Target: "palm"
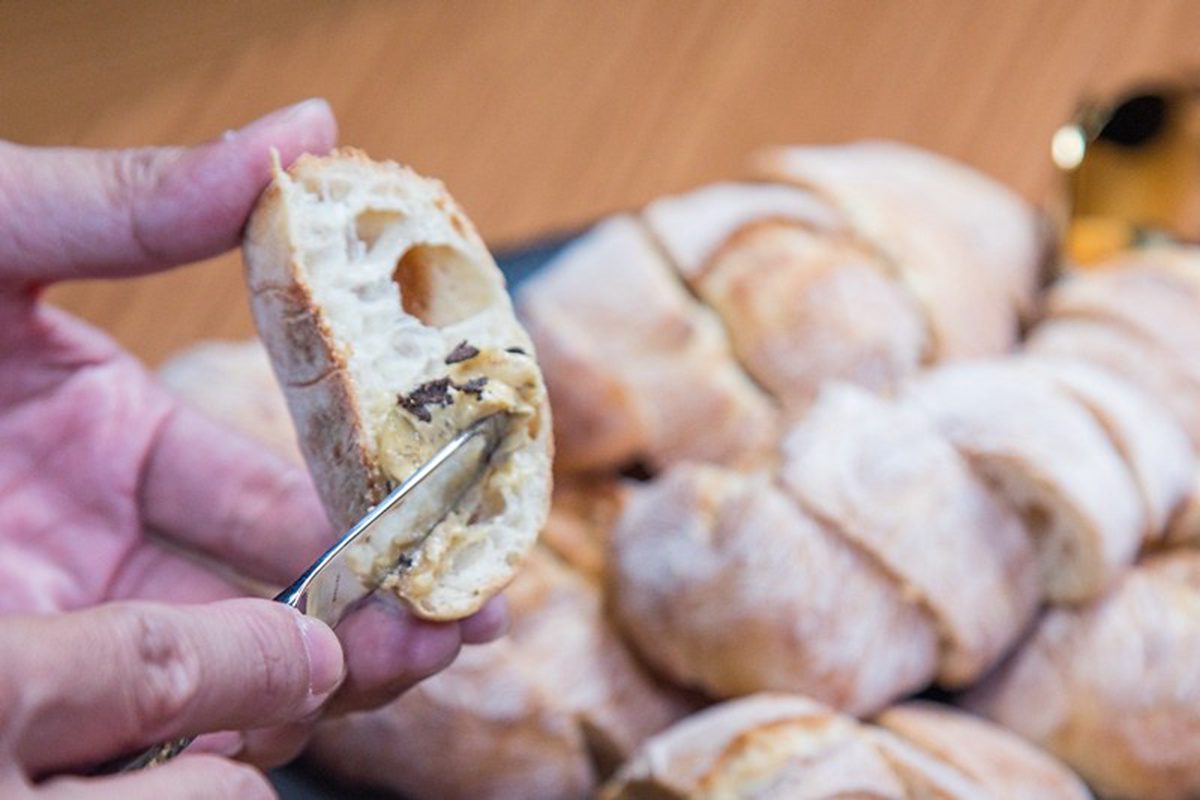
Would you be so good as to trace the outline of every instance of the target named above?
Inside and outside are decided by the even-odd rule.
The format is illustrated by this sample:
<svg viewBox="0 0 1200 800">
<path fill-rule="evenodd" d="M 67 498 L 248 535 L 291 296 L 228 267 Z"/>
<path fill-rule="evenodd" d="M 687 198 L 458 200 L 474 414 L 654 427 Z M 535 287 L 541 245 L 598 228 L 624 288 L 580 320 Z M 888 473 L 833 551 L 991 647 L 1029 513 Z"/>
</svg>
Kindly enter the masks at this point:
<svg viewBox="0 0 1200 800">
<path fill-rule="evenodd" d="M 111 597 L 137 592 L 128 578 L 153 551 L 145 538 L 136 499 L 149 444 L 170 407 L 162 393 L 154 390 L 139 365 L 100 335 L 31 303 L 10 297 L 0 305 L 0 442 L 0 529 L 0 610 L 57 610 L 83 607 Z"/>
<path fill-rule="evenodd" d="M 186 601 L 212 600 L 234 595 L 238 589 L 195 558 L 179 553 L 180 546 L 242 561 L 250 577 L 281 580 L 290 568 L 315 553 L 329 532 L 302 479 L 288 467 L 224 430 L 203 431 L 207 424 L 176 403 L 135 360 L 100 333 L 59 312 L 24 298 L 0 300 L 0 441 L 7 442 L 0 459 L 0 610 L 59 610 L 79 608 L 104 600 L 137 597 Z M 305 509 L 310 524 L 290 527 L 286 562 L 274 567 L 280 552 L 267 559 L 262 551 L 279 538 L 269 530 L 250 530 L 257 524 L 265 525 L 264 503 L 274 498 L 287 506 L 277 512 L 283 523 L 294 521 L 297 504 Z M 224 499 L 213 490 L 213 469 L 241 471 L 246 487 L 225 484 Z M 230 551 L 230 540 L 257 536 Z M 194 470 L 194 484 L 189 483 L 186 470 Z"/>
</svg>

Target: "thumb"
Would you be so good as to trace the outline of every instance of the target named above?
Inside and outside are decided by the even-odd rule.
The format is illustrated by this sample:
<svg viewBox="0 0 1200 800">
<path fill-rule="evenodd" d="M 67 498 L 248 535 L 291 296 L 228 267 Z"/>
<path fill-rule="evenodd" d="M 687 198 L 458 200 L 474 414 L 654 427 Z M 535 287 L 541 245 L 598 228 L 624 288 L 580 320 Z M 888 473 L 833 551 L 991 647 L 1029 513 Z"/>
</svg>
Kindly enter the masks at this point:
<svg viewBox="0 0 1200 800">
<path fill-rule="evenodd" d="M 176 607 L 145 603 L 117 603 L 88 610 L 43 617 L 14 616 L 0 622 L 0 657 L 5 663 L 4 682 L 10 688 L 5 731 L 27 773 L 35 776 L 101 761 L 165 740 L 219 730 L 247 730 L 302 719 L 315 712 L 341 681 L 344 663 L 339 641 L 328 627 L 281 604 L 266 600 L 238 599 L 201 606 Z"/>
<path fill-rule="evenodd" d="M 108 150 L 27 147 L 0 141 L 0 284 L 37 284 L 72 278 L 105 277 L 140 274 L 217 255 L 237 245 L 246 218 L 270 177 L 269 149 L 275 147 L 286 165 L 305 152 L 326 153 L 336 142 L 336 123 L 326 100 L 313 99 L 274 112 L 220 138 L 192 148 L 173 147 Z"/>
</svg>

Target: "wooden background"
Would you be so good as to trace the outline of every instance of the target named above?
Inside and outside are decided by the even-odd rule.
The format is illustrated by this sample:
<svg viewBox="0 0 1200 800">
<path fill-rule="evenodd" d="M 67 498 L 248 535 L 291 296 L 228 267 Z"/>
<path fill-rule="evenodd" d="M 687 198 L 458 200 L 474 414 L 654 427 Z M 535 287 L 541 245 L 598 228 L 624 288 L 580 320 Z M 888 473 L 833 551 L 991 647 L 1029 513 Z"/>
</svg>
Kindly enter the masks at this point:
<svg viewBox="0 0 1200 800">
<path fill-rule="evenodd" d="M 447 182 L 492 244 L 502 246 L 585 223 L 599 215 L 712 179 L 738 175 L 746 153 L 764 143 L 838 141 L 867 136 L 903 139 L 950 154 L 1005 180 L 1033 200 L 1044 201 L 1056 187 L 1046 144 L 1084 92 L 1106 92 L 1139 78 L 1197 66 L 1200 3 L 1001 1 L 698 2 L 693 0 L 406 2 L 328 2 L 217 0 L 198 2 L 0 0 L 0 139 L 98 147 L 200 141 L 277 106 L 313 95 L 327 96 L 341 120 L 342 141 L 410 164 Z M 197 338 L 245 336 L 252 332 L 235 254 L 169 274 L 111 284 L 85 283 L 57 288 L 52 298 L 107 329 L 152 364 Z"/>
</svg>

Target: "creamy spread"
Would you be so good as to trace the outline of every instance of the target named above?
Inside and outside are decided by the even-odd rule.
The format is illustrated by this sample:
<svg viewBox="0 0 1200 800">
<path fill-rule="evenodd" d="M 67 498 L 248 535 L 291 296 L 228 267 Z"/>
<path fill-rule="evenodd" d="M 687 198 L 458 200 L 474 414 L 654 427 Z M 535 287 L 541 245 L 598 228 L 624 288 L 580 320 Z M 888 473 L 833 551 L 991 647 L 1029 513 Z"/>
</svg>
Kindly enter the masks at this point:
<svg viewBox="0 0 1200 800">
<path fill-rule="evenodd" d="M 444 373 L 399 396 L 379 431 L 377 445 L 378 461 L 390 485 L 397 485 L 449 440 L 476 421 L 497 412 L 510 415 L 509 431 L 492 459 L 486 475 L 446 514 L 449 498 L 463 489 L 449 477 L 406 506 L 380 520 L 379 530 L 347 552 L 347 562 L 366 585 L 402 591 L 410 598 L 432 590 L 440 576 L 460 565 L 459 559 L 469 558 L 472 545 L 487 538 L 487 522 L 502 512 L 508 498 L 517 496 L 518 478 L 512 455 L 537 437 L 541 422 L 538 411 L 543 390 L 534 360 L 520 348 L 479 350 L 464 342 L 448 353 Z"/>
</svg>

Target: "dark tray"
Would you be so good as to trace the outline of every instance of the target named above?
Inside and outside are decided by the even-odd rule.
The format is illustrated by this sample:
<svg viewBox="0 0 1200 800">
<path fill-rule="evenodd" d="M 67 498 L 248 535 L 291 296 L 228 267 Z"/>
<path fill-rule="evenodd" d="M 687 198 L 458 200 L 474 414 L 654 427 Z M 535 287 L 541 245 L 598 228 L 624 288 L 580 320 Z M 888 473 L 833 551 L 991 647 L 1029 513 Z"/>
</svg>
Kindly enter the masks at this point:
<svg viewBox="0 0 1200 800">
<path fill-rule="evenodd" d="M 284 768 L 272 771 L 269 777 L 283 800 L 346 800 L 351 797 L 357 800 L 394 800 L 398 796 L 393 793 L 370 790 L 338 783 L 325 776 L 317 769 L 301 760 Z M 507 279 L 510 290 L 515 288 L 547 263 L 572 239 L 573 235 L 561 235 L 544 239 L 524 247 L 504 250 L 496 254 L 497 260 Z M 403 764 L 398 764 L 397 769 L 403 769 Z"/>
</svg>

